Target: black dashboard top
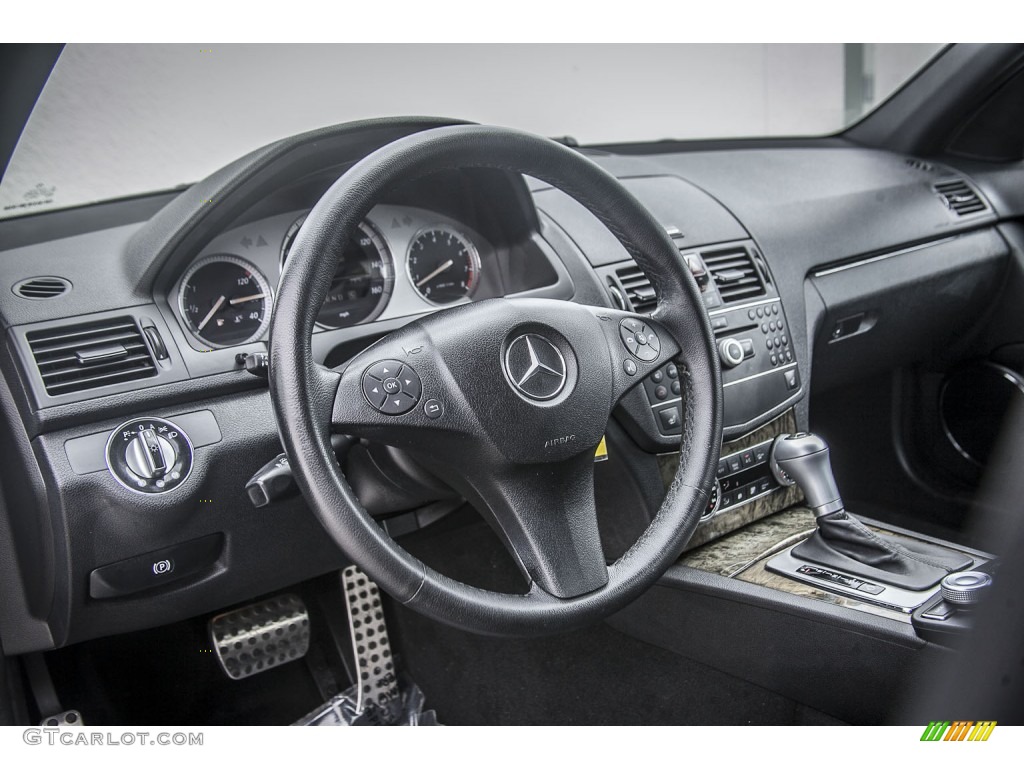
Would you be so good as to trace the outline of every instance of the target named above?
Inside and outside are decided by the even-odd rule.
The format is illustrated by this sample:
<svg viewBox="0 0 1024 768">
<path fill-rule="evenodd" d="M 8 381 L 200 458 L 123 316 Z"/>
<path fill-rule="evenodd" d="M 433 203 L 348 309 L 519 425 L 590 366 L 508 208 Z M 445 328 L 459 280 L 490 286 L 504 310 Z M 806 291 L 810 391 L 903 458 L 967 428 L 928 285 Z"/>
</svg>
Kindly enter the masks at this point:
<svg viewBox="0 0 1024 768">
<path fill-rule="evenodd" d="M 208 309 L 189 322 L 180 299 L 189 266 L 216 253 L 240 257 L 246 270 L 255 266 L 271 293 L 280 265 L 280 247 L 287 230 L 349 164 L 396 137 L 451 121 L 417 118 L 357 123 L 300 135 L 249 154 L 181 193 L 146 222 L 104 228 L 9 249 L 0 256 L 0 272 L 6 285 L 39 275 L 66 277 L 73 289 L 54 301 L 34 301 L 0 290 L 0 319 L 20 351 L 22 375 L 36 397 L 25 401 L 28 412 L 174 381 L 236 371 L 236 354 L 257 351 L 266 342 L 265 333 L 255 333 L 242 344 L 210 345 L 195 331 Z M 935 186 L 957 178 L 973 189 L 975 184 L 953 168 L 827 141 L 818 146 L 753 148 L 649 155 L 619 155 L 587 150 L 593 160 L 617 176 L 673 234 L 682 250 L 746 240 L 756 247 L 777 284 L 777 292 L 795 318 L 804 315 L 803 279 L 815 269 L 946 237 L 995 222 L 992 207 L 962 218 L 949 210 Z M 415 222 L 417 230 L 428 230 L 432 222 L 473 234 L 466 242 L 484 255 L 490 269 L 466 268 L 481 297 L 510 294 L 600 296 L 607 287 L 599 276 L 551 249 L 552 237 L 562 237 L 595 269 L 630 260 L 611 234 L 569 197 L 540 183 L 499 172 L 453 170 L 442 178 L 424 179 L 392 192 L 378 213 L 377 229 Z M 131 310 L 145 315 L 170 337 L 171 366 L 180 359 L 180 374 L 51 399 L 34 378 L 25 335 L 40 324 Z M 325 332 L 317 347 L 324 360 L 340 361 L 334 349 L 390 331 L 398 320 L 432 308 L 408 277 L 409 238 L 399 238 L 387 287 L 399 286 L 393 306 L 371 314 L 378 322 Z M 796 358 L 808 376 L 810 361 L 802 322 L 792 327 Z M 125 202 L 125 215 L 137 218 L 137 203 Z M 253 304 L 252 323 L 266 323 Z"/>
</svg>

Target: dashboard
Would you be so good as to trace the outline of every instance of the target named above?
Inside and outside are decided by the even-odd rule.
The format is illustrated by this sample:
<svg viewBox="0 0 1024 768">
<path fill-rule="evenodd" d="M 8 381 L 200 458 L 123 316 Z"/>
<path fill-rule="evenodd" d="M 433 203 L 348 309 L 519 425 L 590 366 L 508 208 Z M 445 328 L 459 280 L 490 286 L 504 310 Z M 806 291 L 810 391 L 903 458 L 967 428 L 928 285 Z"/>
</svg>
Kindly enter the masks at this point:
<svg viewBox="0 0 1024 768">
<path fill-rule="evenodd" d="M 1 440 L 7 466 L 2 481 L 11 534 L 0 538 L 1 625 L 5 651 L 18 654 L 166 622 L 223 606 L 338 568 L 344 560 L 297 495 L 255 510 L 243 490 L 253 474 L 281 452 L 265 380 L 246 370 L 245 359 L 266 351 L 277 286 L 304 218 L 330 184 L 354 162 L 397 137 L 438 124 L 430 121 L 382 121 L 320 130 L 261 149 L 181 192 L 86 211 L 50 213 L 45 233 L 26 221 L 6 222 L 0 235 L 0 311 L 6 338 L 0 363 Z M 815 146 L 632 155 L 590 151 L 591 159 L 618 177 L 667 230 L 702 291 L 723 367 L 725 438 L 714 499 L 694 540 L 696 544 L 795 501 L 791 491 L 776 486 L 765 464 L 765 447 L 775 434 L 807 427 L 810 387 L 827 386 L 855 369 L 900 365 L 956 340 L 964 317 L 981 317 L 1001 280 L 1010 251 L 982 186 L 957 169 L 931 164 L 926 171 L 893 154 L 845 146 Z M 617 239 L 572 198 L 539 182 L 502 171 L 459 171 L 411 182 L 374 206 L 336 261 L 335 279 L 313 335 L 314 357 L 332 368 L 417 316 L 462 304 L 504 297 L 537 296 L 650 313 L 658 296 Z M 626 396 L 608 432 L 612 461 L 608 461 L 601 532 L 626 540 L 650 519 L 676 463 L 684 409 L 675 365 L 668 360 Z M 383 523 L 395 535 L 421 526 L 421 516 L 371 484 L 396 512 Z M 945 203 L 941 185 L 955 182 L 980 204 L 962 216 Z M 367 454 L 383 488 L 398 471 L 398 458 Z M 48 299 L 33 296 L 51 278 L 66 288 Z M 914 303 L 892 300 L 901 289 Z"/>
</svg>

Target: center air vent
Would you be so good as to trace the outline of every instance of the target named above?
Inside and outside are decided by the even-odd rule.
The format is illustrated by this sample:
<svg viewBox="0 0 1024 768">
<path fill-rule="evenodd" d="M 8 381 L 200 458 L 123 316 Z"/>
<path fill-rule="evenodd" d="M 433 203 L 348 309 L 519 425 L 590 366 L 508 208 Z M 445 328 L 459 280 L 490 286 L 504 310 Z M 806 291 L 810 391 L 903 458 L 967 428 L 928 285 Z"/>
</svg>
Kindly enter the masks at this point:
<svg viewBox="0 0 1024 768">
<path fill-rule="evenodd" d="M 656 308 L 657 298 L 650 281 L 637 265 L 633 264 L 616 269 L 616 275 L 625 293 L 626 298 L 636 313 L 650 313 Z"/>
<path fill-rule="evenodd" d="M 55 298 L 67 293 L 71 288 L 71 283 L 64 278 L 52 276 L 44 276 L 25 279 L 15 284 L 12 288 L 13 293 L 21 298 L 37 300 Z"/>
<path fill-rule="evenodd" d="M 972 188 L 963 179 L 954 179 L 954 180 L 938 183 L 933 187 L 947 207 L 958 216 L 963 216 L 987 210 L 987 206 L 976 191 Z"/>
<path fill-rule="evenodd" d="M 48 395 L 61 395 L 113 384 L 149 377 L 156 374 L 156 367 L 135 320 L 131 317 L 125 316 L 28 332 L 26 337 Z"/>
<path fill-rule="evenodd" d="M 747 300 L 765 295 L 767 291 L 761 275 L 748 249 L 742 245 L 718 250 L 702 251 L 701 256 L 717 287 L 723 303 L 730 303 L 742 300 Z"/>
</svg>

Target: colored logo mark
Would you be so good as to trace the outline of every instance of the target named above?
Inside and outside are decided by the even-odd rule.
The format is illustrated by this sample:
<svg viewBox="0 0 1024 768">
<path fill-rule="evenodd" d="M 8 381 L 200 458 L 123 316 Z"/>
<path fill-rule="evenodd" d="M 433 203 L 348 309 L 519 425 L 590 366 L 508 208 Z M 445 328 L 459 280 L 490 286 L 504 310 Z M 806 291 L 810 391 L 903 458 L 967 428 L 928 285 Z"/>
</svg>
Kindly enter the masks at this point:
<svg viewBox="0 0 1024 768">
<path fill-rule="evenodd" d="M 997 721 L 931 721 L 926 728 L 920 739 L 922 741 L 987 741 L 997 724 Z"/>
</svg>

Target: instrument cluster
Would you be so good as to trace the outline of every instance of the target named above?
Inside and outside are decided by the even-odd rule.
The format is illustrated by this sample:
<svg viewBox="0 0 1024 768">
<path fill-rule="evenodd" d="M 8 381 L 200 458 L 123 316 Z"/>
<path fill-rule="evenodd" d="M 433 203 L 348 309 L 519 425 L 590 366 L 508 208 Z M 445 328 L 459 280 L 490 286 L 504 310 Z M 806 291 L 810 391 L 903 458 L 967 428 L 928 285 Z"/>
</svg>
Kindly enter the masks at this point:
<svg viewBox="0 0 1024 768">
<path fill-rule="evenodd" d="M 378 205 L 353 233 L 339 257 L 334 279 L 316 320 L 321 331 L 336 330 L 384 318 L 410 315 L 501 294 L 498 270 L 487 268 L 494 259 L 494 249 L 480 234 L 452 219 L 417 207 Z M 199 348 L 214 349 L 237 346 L 266 338 L 276 290 L 294 242 L 309 212 L 296 211 L 251 222 L 218 235 L 208 244 L 176 282 L 172 295 L 177 315 L 188 334 Z"/>
</svg>

